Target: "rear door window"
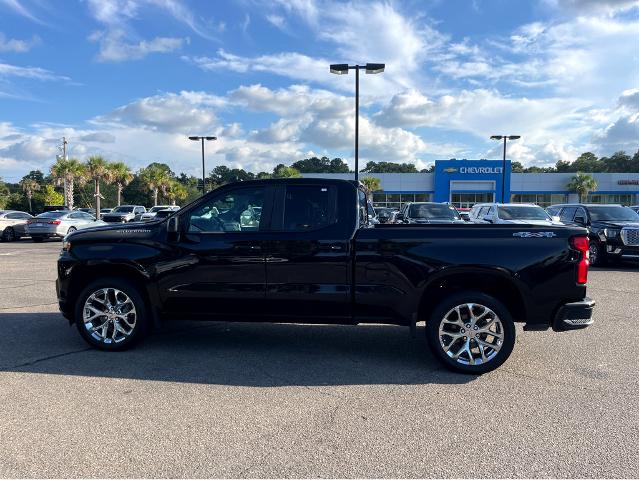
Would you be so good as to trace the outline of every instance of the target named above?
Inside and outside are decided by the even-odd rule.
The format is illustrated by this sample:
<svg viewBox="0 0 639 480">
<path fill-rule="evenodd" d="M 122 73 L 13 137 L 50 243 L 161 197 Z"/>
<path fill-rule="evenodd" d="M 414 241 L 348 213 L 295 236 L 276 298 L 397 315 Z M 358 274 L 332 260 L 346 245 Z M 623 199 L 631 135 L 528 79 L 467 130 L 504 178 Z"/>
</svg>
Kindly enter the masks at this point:
<svg viewBox="0 0 639 480">
<path fill-rule="evenodd" d="M 334 186 L 311 185 L 291 185 L 285 187 L 285 193 L 283 219 L 283 231 L 300 232 L 322 229 L 337 222 L 336 207 L 336 190 Z M 363 208 L 365 215 L 367 206 L 365 196 Z"/>
</svg>

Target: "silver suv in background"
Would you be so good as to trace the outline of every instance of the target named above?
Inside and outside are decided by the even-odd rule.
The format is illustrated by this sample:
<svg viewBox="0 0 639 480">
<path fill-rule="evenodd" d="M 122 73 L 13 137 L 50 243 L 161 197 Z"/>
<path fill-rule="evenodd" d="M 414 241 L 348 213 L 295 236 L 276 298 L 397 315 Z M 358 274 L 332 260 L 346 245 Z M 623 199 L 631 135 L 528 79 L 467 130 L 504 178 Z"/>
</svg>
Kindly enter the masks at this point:
<svg viewBox="0 0 639 480">
<path fill-rule="evenodd" d="M 0 210 L 0 239 L 7 242 L 17 240 L 27 235 L 26 230 L 26 225 L 29 219 L 34 218 L 29 213 L 20 211 L 6 210 Z"/>
<path fill-rule="evenodd" d="M 146 209 L 144 206 L 134 205 L 123 205 L 114 208 L 112 211 L 102 216 L 103 222 L 116 223 L 139 221 L 144 213 L 146 213 Z"/>
<path fill-rule="evenodd" d="M 105 225 L 104 222 L 95 219 L 93 215 L 80 211 L 66 211 L 53 211 L 43 213 L 29 220 L 26 227 L 26 233 L 31 237 L 34 242 L 41 242 L 46 238 L 57 237 L 61 238 L 68 234 L 80 229 L 97 226 Z"/>
<path fill-rule="evenodd" d="M 481 203 L 473 206 L 469 213 L 470 221 L 474 223 L 497 224 L 519 224 L 538 225 L 559 226 L 563 224 L 557 219 L 552 218 L 543 208 L 535 204 L 509 203 Z"/>
<path fill-rule="evenodd" d="M 177 211 L 181 208 L 178 206 L 165 205 L 163 206 L 155 206 L 153 207 L 141 216 L 141 221 L 148 221 L 152 220 L 156 217 L 157 213 L 163 210 L 168 210 L 172 212 Z"/>
</svg>

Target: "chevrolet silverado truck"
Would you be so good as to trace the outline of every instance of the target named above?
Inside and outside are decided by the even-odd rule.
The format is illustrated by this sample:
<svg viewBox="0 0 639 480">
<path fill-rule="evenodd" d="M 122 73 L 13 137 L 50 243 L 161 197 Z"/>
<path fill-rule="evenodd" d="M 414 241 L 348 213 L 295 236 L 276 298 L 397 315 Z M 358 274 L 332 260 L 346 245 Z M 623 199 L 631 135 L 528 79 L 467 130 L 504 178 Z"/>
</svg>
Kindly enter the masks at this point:
<svg viewBox="0 0 639 480">
<path fill-rule="evenodd" d="M 572 330 L 590 326 L 594 302 L 585 296 L 588 270 L 588 237 L 585 228 L 560 226 L 441 224 L 372 224 L 365 192 L 356 182 L 320 178 L 247 181 L 222 186 L 164 219 L 141 224 L 121 224 L 75 232 L 65 238 L 58 264 L 57 294 L 61 311 L 91 346 L 105 350 L 122 350 L 131 346 L 168 319 L 344 324 L 394 324 L 408 327 L 415 335 L 417 322 L 425 322 L 426 339 L 438 359 L 449 369 L 478 375 L 498 367 L 508 358 L 515 344 L 515 322 L 522 322 L 525 330 Z"/>
</svg>

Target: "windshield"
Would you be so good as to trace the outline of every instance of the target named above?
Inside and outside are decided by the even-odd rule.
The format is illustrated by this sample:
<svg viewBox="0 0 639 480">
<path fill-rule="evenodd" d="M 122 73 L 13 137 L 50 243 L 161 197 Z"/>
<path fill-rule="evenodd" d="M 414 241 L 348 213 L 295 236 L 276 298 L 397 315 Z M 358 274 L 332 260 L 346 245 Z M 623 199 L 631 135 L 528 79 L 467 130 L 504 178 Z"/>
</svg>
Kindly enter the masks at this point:
<svg viewBox="0 0 639 480">
<path fill-rule="evenodd" d="M 167 206 L 155 206 L 151 208 L 150 212 L 157 212 L 171 207 Z"/>
<path fill-rule="evenodd" d="M 540 207 L 536 206 L 500 206 L 498 209 L 498 218 L 506 220 L 545 220 L 550 221 L 551 219 L 549 215 Z"/>
<path fill-rule="evenodd" d="M 453 206 L 443 204 L 412 204 L 409 208 L 408 215 L 410 218 L 433 219 L 461 219 L 458 213 Z"/>
<path fill-rule="evenodd" d="M 129 213 L 133 212 L 134 207 L 130 206 L 123 206 L 119 207 L 116 207 L 113 211 L 113 213 Z"/>
<path fill-rule="evenodd" d="M 624 221 L 639 222 L 639 215 L 631 209 L 627 207 L 617 206 L 597 206 L 595 207 L 588 207 L 592 221 Z"/>
<path fill-rule="evenodd" d="M 47 212 L 37 215 L 36 219 L 37 218 L 57 218 L 61 217 L 65 215 L 70 212 L 60 211 L 50 211 L 52 212 Z"/>
</svg>

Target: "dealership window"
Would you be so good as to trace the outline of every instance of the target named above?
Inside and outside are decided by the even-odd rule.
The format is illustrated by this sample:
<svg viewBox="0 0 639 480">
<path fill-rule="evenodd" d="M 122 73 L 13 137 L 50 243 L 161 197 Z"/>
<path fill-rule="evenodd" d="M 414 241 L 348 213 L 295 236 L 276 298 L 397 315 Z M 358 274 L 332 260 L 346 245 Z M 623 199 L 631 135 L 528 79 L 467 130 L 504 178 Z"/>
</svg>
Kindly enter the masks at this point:
<svg viewBox="0 0 639 480">
<path fill-rule="evenodd" d="M 511 196 L 511 203 L 531 203 L 536 204 L 542 207 L 546 207 L 551 205 L 565 203 L 567 200 L 567 196 L 564 194 L 515 194 Z"/>
<path fill-rule="evenodd" d="M 373 205 L 377 208 L 389 208 L 400 209 L 405 203 L 420 202 L 425 202 L 430 201 L 431 194 L 427 193 L 411 193 L 393 194 L 381 192 L 375 192 L 373 195 Z"/>
<path fill-rule="evenodd" d="M 466 192 L 462 193 L 451 193 L 451 201 L 454 206 L 458 208 L 470 208 L 477 203 L 488 203 L 494 201 L 494 192 Z"/>
<path fill-rule="evenodd" d="M 611 204 L 633 205 L 633 194 L 598 194 L 594 193 L 587 195 L 586 199 L 586 203 Z"/>
</svg>

